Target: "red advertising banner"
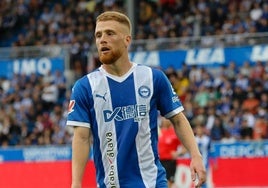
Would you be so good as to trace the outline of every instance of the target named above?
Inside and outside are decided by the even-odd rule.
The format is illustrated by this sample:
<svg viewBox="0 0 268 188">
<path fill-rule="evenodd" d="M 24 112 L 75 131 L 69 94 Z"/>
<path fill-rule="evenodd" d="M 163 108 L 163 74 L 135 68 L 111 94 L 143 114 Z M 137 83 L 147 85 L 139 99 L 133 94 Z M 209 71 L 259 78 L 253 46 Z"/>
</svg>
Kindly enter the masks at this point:
<svg viewBox="0 0 268 188">
<path fill-rule="evenodd" d="M 53 162 L 10 162 L 0 163 L 0 187 L 3 188 L 67 188 L 71 186 L 71 161 L 55 161 Z M 83 183 L 83 188 L 96 188 L 95 174 L 95 170 L 93 162 L 89 161 L 87 165 L 85 176 Z"/>
<path fill-rule="evenodd" d="M 268 164 L 268 157 L 256 157 L 252 158 L 223 158 L 211 159 L 209 163 L 210 163 L 207 176 L 207 183 L 206 188 L 224 188 L 237 187 L 241 188 L 246 187 L 259 187 L 257 188 L 263 187 L 267 188 L 268 186 L 267 170 Z M 193 188 L 194 186 L 192 182 L 191 177 L 189 165 L 190 161 L 189 159 L 179 159 L 177 163 L 177 169 L 175 177 L 175 188 L 185 187 L 183 188 Z"/>
<path fill-rule="evenodd" d="M 61 161 L 47 162 L 41 161 L 43 162 L 4 162 L 0 163 L 0 187 L 11 188 L 25 188 L 23 187 L 32 188 L 65 188 L 70 187 L 71 181 L 71 161 Z M 207 178 L 207 188 L 248 187 L 268 187 L 267 169 L 268 165 L 268 158 L 266 157 L 252 158 L 219 158 L 210 161 L 210 169 Z M 194 188 L 191 178 L 189 164 L 189 159 L 179 159 L 178 162 L 177 171 L 175 177 L 175 188 Z M 87 166 L 83 183 L 83 188 L 96 188 L 96 181 L 95 170 L 93 162 L 90 160 Z"/>
<path fill-rule="evenodd" d="M 219 158 L 211 162 L 212 177 L 213 181 L 214 187 L 228 187 L 232 186 L 243 187 L 268 187 L 268 177 L 267 173 L 268 161 L 268 157 L 262 157 L 260 158 L 230 158 L 226 159 L 222 158 Z"/>
</svg>

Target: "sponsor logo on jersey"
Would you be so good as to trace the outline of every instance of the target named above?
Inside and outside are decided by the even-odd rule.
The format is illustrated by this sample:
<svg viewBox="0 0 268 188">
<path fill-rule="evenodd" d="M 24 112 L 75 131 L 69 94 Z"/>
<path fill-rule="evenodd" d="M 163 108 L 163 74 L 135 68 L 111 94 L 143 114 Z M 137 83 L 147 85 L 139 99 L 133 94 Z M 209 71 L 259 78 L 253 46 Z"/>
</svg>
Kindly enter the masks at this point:
<svg viewBox="0 0 268 188">
<path fill-rule="evenodd" d="M 104 119 L 105 122 L 109 122 L 115 120 L 117 121 L 121 121 L 130 119 L 134 119 L 135 123 L 136 122 L 140 121 L 146 118 L 148 113 L 148 107 L 145 105 L 127 105 L 129 106 L 117 107 L 112 111 L 110 110 L 105 110 L 103 111 Z"/>
<path fill-rule="evenodd" d="M 180 98 L 179 100 L 178 96 L 173 96 L 172 99 L 173 103 L 180 102 Z"/>
<path fill-rule="evenodd" d="M 108 173 L 109 183 L 111 187 L 111 188 L 115 188 L 116 187 L 115 182 L 115 169 L 114 162 L 115 158 L 114 147 L 113 134 L 112 132 L 108 132 L 106 133 L 106 137 L 107 145 L 106 154 L 109 164 L 110 164 Z"/>
<path fill-rule="evenodd" d="M 172 90 L 173 95 L 172 100 L 173 103 L 180 102 L 180 100 L 178 96 L 177 95 L 177 94 L 174 89 L 172 85 L 170 83 L 170 86 Z"/>
<path fill-rule="evenodd" d="M 68 114 L 74 111 L 74 109 L 73 109 L 75 104 L 75 100 L 70 100 L 68 107 Z"/>
</svg>

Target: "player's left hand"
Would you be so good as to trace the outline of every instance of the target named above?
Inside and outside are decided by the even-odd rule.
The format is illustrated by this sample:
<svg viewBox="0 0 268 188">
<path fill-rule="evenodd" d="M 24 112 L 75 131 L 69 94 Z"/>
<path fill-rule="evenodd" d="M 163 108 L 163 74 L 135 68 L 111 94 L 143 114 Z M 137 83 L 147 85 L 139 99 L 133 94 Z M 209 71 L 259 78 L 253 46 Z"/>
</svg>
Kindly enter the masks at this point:
<svg viewBox="0 0 268 188">
<path fill-rule="evenodd" d="M 206 170 L 204 165 L 203 162 L 202 156 L 197 156 L 199 157 L 193 157 L 190 164 L 191 174 L 192 181 L 194 182 L 196 188 L 201 187 L 201 185 L 205 183 L 206 179 Z"/>
</svg>

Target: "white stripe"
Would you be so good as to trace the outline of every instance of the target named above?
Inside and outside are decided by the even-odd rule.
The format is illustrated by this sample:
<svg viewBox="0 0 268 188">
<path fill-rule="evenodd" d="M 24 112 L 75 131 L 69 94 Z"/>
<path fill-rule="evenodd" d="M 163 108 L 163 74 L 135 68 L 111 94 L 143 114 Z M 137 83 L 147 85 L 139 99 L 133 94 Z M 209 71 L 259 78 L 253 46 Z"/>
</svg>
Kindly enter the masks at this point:
<svg viewBox="0 0 268 188">
<path fill-rule="evenodd" d="M 85 122 L 81 122 L 73 121 L 68 120 L 66 123 L 66 125 L 71 126 L 77 126 L 86 127 L 90 128 L 90 124 Z"/>
<path fill-rule="evenodd" d="M 178 108 L 177 108 L 174 110 L 165 115 L 165 118 L 168 118 L 166 119 L 170 118 L 175 115 L 183 111 L 184 109 L 184 107 L 182 106 Z"/>
<path fill-rule="evenodd" d="M 104 122 L 103 113 L 103 109 L 108 109 L 112 110 L 112 104 L 108 81 L 106 77 L 103 72 L 97 71 L 90 75 L 89 79 L 92 89 L 92 94 L 94 102 L 94 107 L 96 115 L 96 118 L 98 126 L 98 134 L 100 142 L 100 147 L 102 155 L 102 160 L 104 168 L 105 173 L 105 177 L 104 182 L 107 187 L 112 187 L 113 185 L 118 188 L 120 187 L 118 178 L 117 161 L 117 156 L 115 155 L 117 152 L 117 146 L 116 133 L 115 128 L 114 121 L 111 121 L 111 123 Z M 102 98 L 95 96 L 98 95 L 105 96 L 105 100 Z M 113 173 L 113 177 L 108 175 Z M 112 145 L 112 148 L 108 147 Z M 109 145 L 107 144 L 109 140 Z M 112 153 L 114 154 L 112 157 Z"/>
<path fill-rule="evenodd" d="M 136 96 L 137 104 L 146 104 L 147 108 L 147 118 L 139 122 L 139 128 L 138 133 L 136 139 L 136 146 L 138 154 L 140 172 L 143 179 L 143 181 L 146 187 L 147 188 L 155 187 L 156 185 L 157 172 L 157 168 L 154 161 L 154 155 L 151 143 L 150 126 L 149 112 L 150 110 L 150 101 L 152 97 L 153 93 L 153 83 L 152 72 L 150 68 L 142 66 L 137 66 L 135 71 L 134 73 L 134 77 Z M 140 96 L 138 91 L 141 86 L 148 86 L 150 89 L 150 95 L 148 98 L 144 98 Z M 145 75 L 150 78 L 148 79 L 144 79 L 144 74 Z"/>
</svg>

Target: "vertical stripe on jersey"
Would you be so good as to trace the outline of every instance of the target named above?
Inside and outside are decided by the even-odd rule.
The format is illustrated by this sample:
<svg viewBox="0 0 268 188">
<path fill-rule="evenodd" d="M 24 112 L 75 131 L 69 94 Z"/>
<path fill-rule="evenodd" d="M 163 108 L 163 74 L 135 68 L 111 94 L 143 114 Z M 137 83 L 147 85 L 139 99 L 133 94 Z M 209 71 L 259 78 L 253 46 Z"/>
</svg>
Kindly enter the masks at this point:
<svg viewBox="0 0 268 188">
<path fill-rule="evenodd" d="M 94 101 L 94 107 L 96 116 L 98 135 L 100 143 L 100 150 L 102 154 L 102 161 L 105 175 L 104 184 L 108 187 L 115 187 L 120 188 L 119 183 L 117 171 L 117 156 L 114 155 L 117 153 L 117 145 L 116 138 L 114 121 L 104 122 L 103 113 L 103 109 L 108 109 L 112 111 L 113 109 L 112 105 L 111 96 L 108 83 L 106 76 L 100 72 L 96 72 L 96 74 L 102 74 L 103 76 L 97 75 L 99 76 L 91 76 L 90 82 L 92 89 L 92 93 Z M 105 100 L 100 96 L 105 96 Z"/>
<path fill-rule="evenodd" d="M 136 147 L 136 143 L 135 139 L 138 132 L 138 125 L 137 118 L 138 120 L 137 111 L 137 107 L 135 87 L 133 72 L 133 68 L 129 73 L 120 78 L 108 78 L 110 88 L 112 103 L 115 115 L 113 119 L 116 125 L 117 147 L 118 155 L 117 153 L 118 169 L 118 173 L 119 183 L 121 187 L 130 187 L 128 186 L 143 188 L 145 187 L 141 176 L 139 167 L 138 163 L 138 159 Z"/>
<path fill-rule="evenodd" d="M 147 67 L 141 66 L 137 66 L 135 71 L 134 72 L 134 79 L 136 95 L 137 104 L 139 104 L 146 105 L 148 109 L 147 110 L 147 117 L 141 121 L 139 122 L 139 126 L 138 133 L 136 139 L 136 147 L 138 155 L 140 172 L 144 182 L 145 186 L 148 188 L 156 187 L 157 172 L 157 168 L 155 164 L 154 157 L 154 153 L 152 147 L 150 127 L 150 120 L 149 116 L 150 108 L 150 103 L 153 93 L 153 78 L 151 69 Z M 150 94 L 149 96 L 144 96 L 140 93 L 139 88 L 146 86 L 148 90 L 149 88 Z M 147 75 L 148 79 L 144 79 L 144 75 Z"/>
</svg>

